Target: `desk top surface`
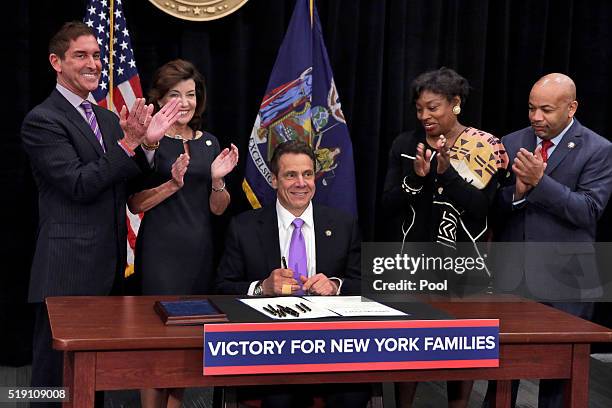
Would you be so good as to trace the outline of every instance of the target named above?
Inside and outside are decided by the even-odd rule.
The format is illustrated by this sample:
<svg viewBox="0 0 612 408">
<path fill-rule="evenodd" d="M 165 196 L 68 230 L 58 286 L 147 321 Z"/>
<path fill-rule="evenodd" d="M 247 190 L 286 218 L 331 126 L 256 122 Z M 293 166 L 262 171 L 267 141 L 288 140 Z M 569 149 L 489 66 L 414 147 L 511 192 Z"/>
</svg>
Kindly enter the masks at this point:
<svg viewBox="0 0 612 408">
<path fill-rule="evenodd" d="M 175 349 L 194 348 L 202 348 L 202 326 L 165 326 L 153 309 L 153 305 L 156 300 L 177 300 L 178 296 L 104 297 L 54 297 L 46 299 L 52 331 L 54 348 L 61 350 Z M 583 343 L 612 341 L 612 330 L 575 317 L 552 308 L 532 301 L 492 302 L 471 302 L 467 301 L 451 302 L 436 301 L 429 304 L 455 318 L 486 318 L 500 319 L 500 344 L 538 343 Z"/>
</svg>

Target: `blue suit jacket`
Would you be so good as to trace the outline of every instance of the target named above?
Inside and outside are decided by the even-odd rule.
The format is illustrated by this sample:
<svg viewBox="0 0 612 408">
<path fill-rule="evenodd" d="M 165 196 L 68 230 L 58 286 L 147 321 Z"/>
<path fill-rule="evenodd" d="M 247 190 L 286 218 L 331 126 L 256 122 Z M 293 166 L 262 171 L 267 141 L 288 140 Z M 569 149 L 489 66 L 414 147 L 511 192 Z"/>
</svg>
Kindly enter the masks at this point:
<svg viewBox="0 0 612 408">
<path fill-rule="evenodd" d="M 58 91 L 54 90 L 46 100 L 27 114 L 22 126 L 22 142 L 30 160 L 39 195 L 39 220 L 36 245 L 30 280 L 29 297 L 30 302 L 42 302 L 46 296 L 69 295 L 105 295 L 110 292 L 115 276 L 125 267 L 126 251 L 126 180 L 139 173 L 139 166 L 117 145 L 117 140 L 123 137 L 117 116 L 106 109 L 92 105 L 105 143 L 106 154 L 102 149 L 88 123 Z"/>
<path fill-rule="evenodd" d="M 532 294 L 543 300 L 574 300 L 594 298 L 602 295 L 601 281 L 596 267 L 593 243 L 595 241 L 597 222 L 604 210 L 612 189 L 612 144 L 604 138 L 583 126 L 575 119 L 573 125 L 568 130 L 548 160 L 545 174 L 537 186 L 528 193 L 523 204 L 516 206 L 512 205 L 516 177 L 510 171 L 498 195 L 497 205 L 502 214 L 503 224 L 496 241 L 533 243 L 542 242 L 551 244 L 525 244 L 520 252 L 508 251 L 506 260 L 495 266 L 496 286 L 504 290 L 514 290 L 522 281 Z M 532 128 L 528 127 L 503 137 L 502 141 L 512 164 L 521 146 L 533 152 L 536 146 L 536 138 Z"/>
<path fill-rule="evenodd" d="M 252 281 L 266 279 L 273 270 L 281 267 L 277 214 L 275 204 L 261 209 L 248 211 L 233 218 L 228 229 L 225 251 L 218 269 L 217 287 L 220 293 L 237 294 L 246 294 Z M 356 220 L 344 212 L 324 206 L 314 205 L 313 214 L 315 229 L 316 257 L 317 272 L 322 273 L 329 277 L 337 277 L 343 279 L 341 294 L 359 294 L 361 282 L 360 265 L 360 236 Z"/>
</svg>

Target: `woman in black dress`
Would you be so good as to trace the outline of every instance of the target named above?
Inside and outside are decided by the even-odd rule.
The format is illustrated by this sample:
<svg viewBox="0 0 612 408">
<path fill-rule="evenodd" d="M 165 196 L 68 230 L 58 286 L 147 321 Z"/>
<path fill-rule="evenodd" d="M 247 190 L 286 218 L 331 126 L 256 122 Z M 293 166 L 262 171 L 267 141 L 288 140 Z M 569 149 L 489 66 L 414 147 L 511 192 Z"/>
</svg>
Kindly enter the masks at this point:
<svg viewBox="0 0 612 408">
<path fill-rule="evenodd" d="M 216 136 L 200 130 L 201 118 L 206 102 L 206 92 L 203 79 L 193 64 L 183 60 L 174 60 L 160 67 L 155 73 L 149 93 L 149 100 L 157 110 L 173 99 L 180 99 L 180 117 L 157 144 L 141 146 L 153 170 L 138 181 L 141 190 L 130 197 L 128 204 L 133 213 L 145 212 L 139 231 L 135 254 L 135 270 L 142 280 L 142 295 L 182 295 L 210 293 L 213 289 L 212 248 L 210 213 L 221 215 L 230 203 L 230 196 L 225 186 L 224 178 L 238 163 L 238 150 L 234 145 L 221 151 Z M 143 407 L 154 403 L 172 406 L 181 402 L 182 389 L 170 390 L 142 390 Z"/>
<path fill-rule="evenodd" d="M 504 174 L 509 160 L 499 139 L 489 133 L 461 124 L 458 118 L 469 91 L 468 81 L 447 67 L 419 75 L 411 84 L 418 119 L 423 128 L 401 134 L 394 140 L 389 157 L 389 162 L 382 199 L 385 212 L 392 216 L 390 241 L 415 242 L 436 242 L 448 251 L 453 251 L 459 242 L 471 242 L 477 252 L 475 243 L 483 238 L 487 230 L 487 215 L 494 198 L 500 176 Z M 473 381 L 448 381 L 448 407 L 458 408 L 467 406 Z M 414 396 L 416 383 L 403 383 L 398 386 L 400 393 L 400 407 L 410 407 Z M 456 283 L 464 282 L 460 278 Z"/>
</svg>

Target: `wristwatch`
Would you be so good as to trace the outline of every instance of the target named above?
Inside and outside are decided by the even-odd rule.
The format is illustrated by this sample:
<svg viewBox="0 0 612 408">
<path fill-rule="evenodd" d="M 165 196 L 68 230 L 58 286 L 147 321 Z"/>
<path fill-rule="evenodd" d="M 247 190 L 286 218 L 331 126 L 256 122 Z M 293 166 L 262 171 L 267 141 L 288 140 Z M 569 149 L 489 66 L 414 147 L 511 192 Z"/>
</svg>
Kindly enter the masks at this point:
<svg viewBox="0 0 612 408">
<path fill-rule="evenodd" d="M 261 280 L 257 282 L 254 288 L 253 295 L 254 296 L 262 296 L 263 294 L 263 280 L 262 282 Z"/>
</svg>

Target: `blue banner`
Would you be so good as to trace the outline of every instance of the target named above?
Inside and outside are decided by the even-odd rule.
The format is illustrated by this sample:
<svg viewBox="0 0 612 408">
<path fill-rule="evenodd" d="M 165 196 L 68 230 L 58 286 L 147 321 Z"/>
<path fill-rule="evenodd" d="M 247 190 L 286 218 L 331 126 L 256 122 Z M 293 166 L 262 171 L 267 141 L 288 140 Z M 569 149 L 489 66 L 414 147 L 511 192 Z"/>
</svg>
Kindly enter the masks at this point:
<svg viewBox="0 0 612 408">
<path fill-rule="evenodd" d="M 356 196 L 352 145 L 324 43 L 319 18 L 313 3 L 312 15 L 308 0 L 298 0 L 286 34 L 281 46 L 249 140 L 248 152 L 243 189 L 253 208 L 257 208 L 274 203 L 276 195 L 271 183 L 271 174 L 269 163 L 272 153 L 278 144 L 288 140 L 301 140 L 311 145 L 317 154 L 315 202 L 344 210 L 356 215 Z"/>
<path fill-rule="evenodd" d="M 342 322 L 296 322 L 204 325 L 203 375 L 340 371 L 356 371 L 483 367 L 499 367 L 499 321 L 495 319 L 472 319 L 468 320 L 400 321 Z"/>
</svg>

